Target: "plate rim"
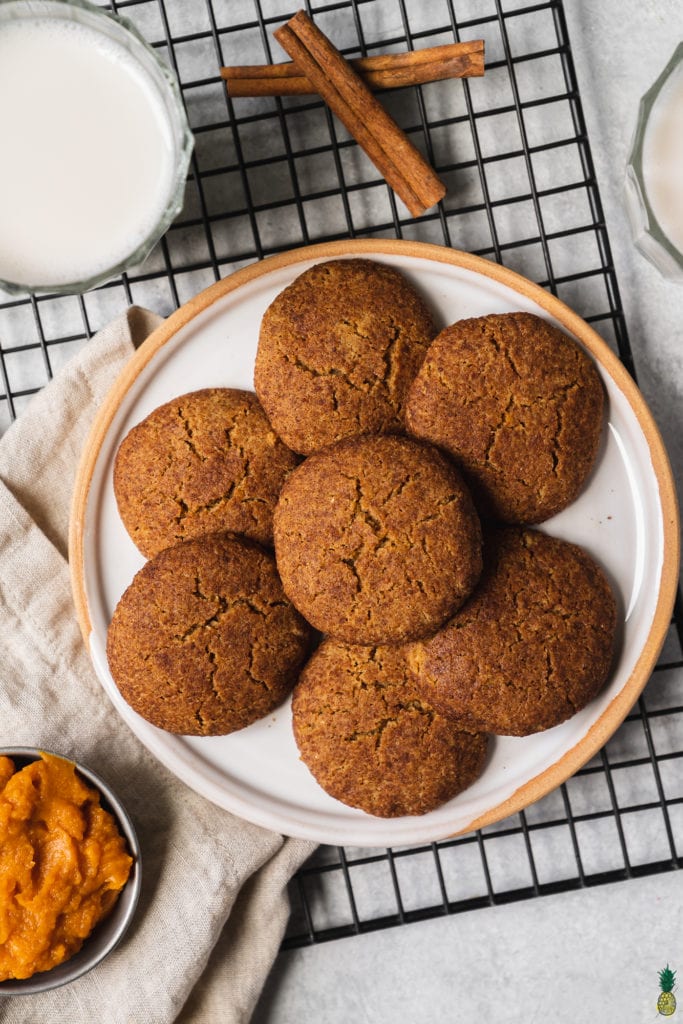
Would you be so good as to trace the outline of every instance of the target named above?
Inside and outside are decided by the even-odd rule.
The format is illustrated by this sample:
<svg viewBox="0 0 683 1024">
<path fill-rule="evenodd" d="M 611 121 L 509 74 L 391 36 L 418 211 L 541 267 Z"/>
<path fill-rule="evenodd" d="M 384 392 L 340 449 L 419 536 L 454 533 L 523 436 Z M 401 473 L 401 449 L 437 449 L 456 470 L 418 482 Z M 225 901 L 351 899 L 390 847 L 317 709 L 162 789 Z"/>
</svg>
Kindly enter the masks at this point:
<svg viewBox="0 0 683 1024">
<path fill-rule="evenodd" d="M 485 276 L 532 300 L 584 345 L 609 375 L 630 406 L 646 441 L 658 487 L 662 516 L 662 563 L 657 600 L 646 640 L 626 682 L 587 732 L 554 763 L 531 778 L 506 798 L 449 836 L 461 835 L 492 824 L 532 804 L 564 782 L 594 756 L 624 720 L 649 679 L 666 636 L 676 597 L 680 558 L 679 510 L 673 475 L 661 434 L 643 395 L 623 363 L 596 331 L 563 301 L 515 271 L 487 259 L 437 244 L 399 239 L 346 239 L 292 248 L 243 267 L 207 287 L 174 311 L 149 335 L 122 368 L 94 417 L 77 469 L 70 514 L 68 550 L 72 592 L 79 626 L 92 664 L 90 637 L 92 631 L 85 582 L 84 559 L 86 511 L 93 477 L 101 449 L 112 421 L 130 388 L 155 355 L 188 323 L 230 292 L 270 272 L 312 260 L 364 256 L 396 255 L 447 264 Z"/>
</svg>

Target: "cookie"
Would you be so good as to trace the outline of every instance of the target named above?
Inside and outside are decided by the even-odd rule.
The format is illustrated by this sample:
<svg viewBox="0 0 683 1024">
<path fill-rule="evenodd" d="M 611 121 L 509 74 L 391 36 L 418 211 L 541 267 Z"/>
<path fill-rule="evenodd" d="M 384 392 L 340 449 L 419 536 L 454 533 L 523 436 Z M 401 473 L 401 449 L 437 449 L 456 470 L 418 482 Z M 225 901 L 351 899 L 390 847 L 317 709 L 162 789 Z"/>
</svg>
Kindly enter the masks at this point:
<svg viewBox="0 0 683 1024">
<path fill-rule="evenodd" d="M 121 518 L 135 545 L 148 558 L 168 546 L 212 531 L 234 531 L 264 544 L 272 544 L 272 514 L 282 483 L 300 459 L 276 436 L 254 393 L 234 389 L 212 388 L 185 394 L 157 408 L 126 435 L 117 452 L 114 470 L 114 490 Z"/>
<path fill-rule="evenodd" d="M 227 534 L 211 534 L 165 549 L 143 566 L 117 604 L 108 632 L 107 655 L 111 673 L 121 694 L 134 710 L 153 724 L 170 732 L 192 735 L 223 735 L 242 728 L 271 712 L 290 693 L 309 650 L 311 631 L 283 594 L 273 556 L 253 542 Z"/>
<path fill-rule="evenodd" d="M 398 272 L 383 264 L 364 259 L 328 261 L 308 269 L 278 295 L 266 311 L 261 324 L 253 385 L 277 433 L 291 449 L 307 455 L 342 439 L 364 433 L 403 432 L 402 415 L 405 395 L 436 332 L 429 310 L 410 283 Z"/>
<path fill-rule="evenodd" d="M 274 515 L 275 556 L 286 593 L 305 618 L 322 632 L 351 644 L 396 643 L 435 632 L 470 593 L 481 571 L 481 536 L 479 522 L 469 493 L 454 466 L 438 450 L 406 437 L 383 435 L 349 439 L 308 458 L 289 477 L 281 493 Z"/>
<path fill-rule="evenodd" d="M 325 640 L 307 664 L 294 691 L 292 704 L 293 730 L 302 759 L 325 792 L 344 803 L 380 817 L 425 814 L 472 785 L 483 769 L 488 737 L 460 729 L 433 709 L 420 695 L 409 672 L 403 646 L 362 647 Z"/>
<path fill-rule="evenodd" d="M 522 312 L 486 316 L 460 321 L 442 331 L 434 341 L 408 394 L 405 415 L 409 433 L 445 448 L 465 470 L 481 512 L 504 523 L 536 524 L 559 512 L 577 497 L 595 461 L 602 430 L 603 388 L 593 361 L 576 343 L 559 330 L 534 315 Z"/>
<path fill-rule="evenodd" d="M 606 576 L 592 558 L 580 547 L 530 529 L 507 527 L 485 534 L 484 572 L 474 595 L 436 636 L 411 648 L 410 664 L 424 695 L 441 713 L 450 715 L 469 728 L 505 735 L 524 736 L 548 729 L 568 719 L 597 695 L 607 678 L 613 656 L 616 626 L 616 603 Z"/>
</svg>

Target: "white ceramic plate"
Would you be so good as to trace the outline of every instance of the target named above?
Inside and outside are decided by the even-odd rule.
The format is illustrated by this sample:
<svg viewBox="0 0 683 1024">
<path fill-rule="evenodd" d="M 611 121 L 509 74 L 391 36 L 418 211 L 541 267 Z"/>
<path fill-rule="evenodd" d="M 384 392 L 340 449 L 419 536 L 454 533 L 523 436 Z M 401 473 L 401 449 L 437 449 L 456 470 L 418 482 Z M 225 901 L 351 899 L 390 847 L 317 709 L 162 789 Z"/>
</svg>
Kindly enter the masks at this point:
<svg viewBox="0 0 683 1024">
<path fill-rule="evenodd" d="M 366 846 L 393 846 L 428 842 L 493 822 L 543 796 L 586 762 L 621 723 L 648 679 L 670 620 L 678 567 L 677 511 L 671 474 L 660 437 L 640 394 L 620 362 L 587 324 L 542 289 L 497 264 L 438 246 L 382 240 L 342 242 L 304 248 L 253 265 L 212 286 L 169 318 L 135 354 L 100 411 L 80 466 L 72 518 L 71 557 L 75 599 L 83 632 L 103 689 L 139 739 L 182 780 L 217 804 L 264 827 L 326 843 Z M 607 414 L 601 451 L 588 484 L 575 504 L 543 525 L 545 531 L 582 545 L 605 567 L 618 596 L 620 610 L 619 649 L 607 686 L 591 705 L 560 726 L 529 738 L 495 738 L 483 776 L 465 792 L 426 816 L 384 820 L 348 807 L 326 795 L 299 759 L 292 734 L 289 702 L 269 717 L 227 737 L 195 738 L 173 736 L 148 724 L 122 700 L 108 670 L 105 652 L 106 630 L 117 601 L 144 560 L 127 536 L 118 515 L 112 487 L 113 458 L 124 434 L 154 408 L 180 394 L 207 386 L 250 388 L 261 315 L 274 297 L 303 270 L 321 260 L 355 255 L 376 258 L 402 271 L 428 300 L 441 326 L 467 316 L 516 310 L 530 311 L 553 321 L 584 345 L 598 364 L 607 394 Z"/>
</svg>

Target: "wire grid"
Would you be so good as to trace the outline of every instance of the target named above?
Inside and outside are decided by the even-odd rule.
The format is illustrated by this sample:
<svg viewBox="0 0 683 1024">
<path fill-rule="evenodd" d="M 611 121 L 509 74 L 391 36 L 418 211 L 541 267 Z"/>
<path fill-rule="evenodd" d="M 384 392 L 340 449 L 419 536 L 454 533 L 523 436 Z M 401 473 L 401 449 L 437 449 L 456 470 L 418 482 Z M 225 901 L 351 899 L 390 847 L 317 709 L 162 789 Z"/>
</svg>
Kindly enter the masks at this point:
<svg viewBox="0 0 683 1024">
<path fill-rule="evenodd" d="M 463 248 L 507 265 L 548 288 L 593 324 L 633 374 L 633 363 L 584 122 L 561 0 L 527 4 L 508 0 L 348 0 L 304 5 L 345 54 L 355 56 L 483 37 L 487 45 L 486 76 L 479 80 L 438 83 L 383 94 L 382 101 L 428 156 L 449 188 L 443 203 L 419 219 L 412 219 L 353 141 L 320 101 L 312 97 L 229 100 L 217 71 L 220 65 L 283 60 L 271 30 L 295 11 L 280 0 L 123 0 L 105 6 L 130 18 L 173 67 L 179 79 L 196 142 L 183 212 L 144 265 L 84 295 L 0 297 L 0 431 L 20 413 L 26 402 L 92 334 L 130 303 L 145 305 L 165 315 L 218 278 L 259 258 L 303 244 L 346 237 L 403 237 Z M 382 851 L 322 847 L 292 881 L 293 910 L 284 945 L 290 947 L 423 919 L 678 868 L 683 842 L 683 706 L 682 605 L 679 601 L 663 652 L 649 685 L 630 716 L 598 756 L 561 787 L 523 812 L 474 834 L 426 846 Z"/>
</svg>

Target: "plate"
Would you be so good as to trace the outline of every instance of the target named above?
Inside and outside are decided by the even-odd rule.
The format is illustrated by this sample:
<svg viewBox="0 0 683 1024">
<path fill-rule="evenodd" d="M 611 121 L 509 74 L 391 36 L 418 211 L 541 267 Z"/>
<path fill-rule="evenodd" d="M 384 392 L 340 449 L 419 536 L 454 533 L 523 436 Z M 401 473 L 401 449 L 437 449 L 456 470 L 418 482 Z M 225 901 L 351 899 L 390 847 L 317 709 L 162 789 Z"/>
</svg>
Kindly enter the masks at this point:
<svg viewBox="0 0 683 1024">
<path fill-rule="evenodd" d="M 70 545 L 73 588 L 81 628 L 98 676 L 115 708 L 146 747 L 182 780 L 216 804 L 261 826 L 330 844 L 385 847 L 429 842 L 490 824 L 532 803 L 565 780 L 596 753 L 626 716 L 650 676 L 670 622 L 678 569 L 678 518 L 672 475 L 659 433 L 639 391 L 621 363 L 593 329 L 556 298 L 510 270 L 480 258 L 435 245 L 389 240 L 352 240 L 297 249 L 244 268 L 201 293 L 166 320 L 132 357 L 99 411 L 79 467 L 72 514 Z M 608 399 L 602 446 L 585 490 L 571 506 L 541 526 L 544 531 L 582 545 L 606 568 L 620 606 L 618 651 L 607 686 L 588 707 L 560 726 L 527 738 L 494 738 L 483 776 L 465 792 L 425 816 L 379 819 L 338 803 L 319 787 L 299 758 L 292 732 L 289 702 L 260 722 L 227 737 L 180 737 L 158 730 L 136 714 L 122 699 L 109 672 L 105 652 L 107 627 L 118 599 L 144 561 L 123 528 L 113 495 L 112 470 L 116 449 L 128 430 L 156 407 L 182 393 L 208 386 L 250 388 L 261 316 L 274 297 L 307 267 L 326 259 L 356 256 L 375 258 L 403 272 L 429 302 L 440 327 L 467 316 L 522 310 L 540 315 L 564 329 L 589 351 L 599 368 Z"/>
</svg>

